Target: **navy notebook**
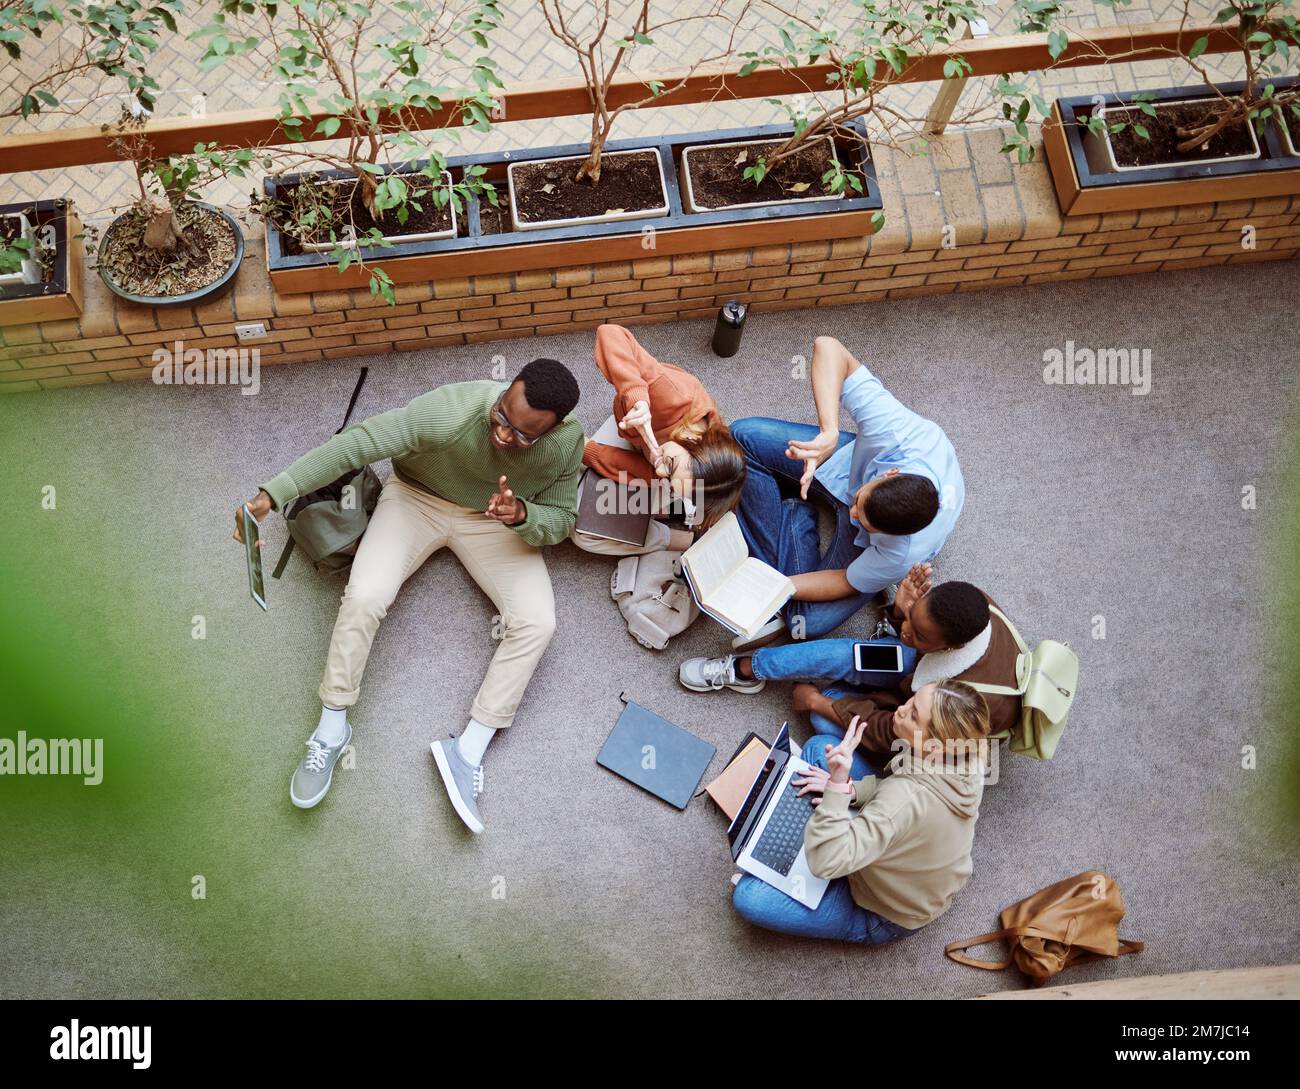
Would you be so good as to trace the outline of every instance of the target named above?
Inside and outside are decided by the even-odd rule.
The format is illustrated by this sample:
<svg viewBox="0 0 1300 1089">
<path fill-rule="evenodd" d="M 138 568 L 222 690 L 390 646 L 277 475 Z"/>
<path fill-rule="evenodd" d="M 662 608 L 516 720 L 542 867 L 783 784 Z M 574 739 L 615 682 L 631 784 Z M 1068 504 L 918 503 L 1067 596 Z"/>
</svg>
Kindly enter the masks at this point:
<svg viewBox="0 0 1300 1089">
<path fill-rule="evenodd" d="M 625 699 L 625 707 L 597 757 L 597 763 L 683 811 L 699 785 L 716 750 L 713 746 L 632 701 Z"/>
</svg>

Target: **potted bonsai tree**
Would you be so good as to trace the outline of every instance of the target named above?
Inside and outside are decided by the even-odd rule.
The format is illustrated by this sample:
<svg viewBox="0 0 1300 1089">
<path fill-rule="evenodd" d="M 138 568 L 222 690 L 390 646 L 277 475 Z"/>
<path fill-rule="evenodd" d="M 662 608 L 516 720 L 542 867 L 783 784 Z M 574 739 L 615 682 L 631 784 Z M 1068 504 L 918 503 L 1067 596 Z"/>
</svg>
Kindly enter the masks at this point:
<svg viewBox="0 0 1300 1089">
<path fill-rule="evenodd" d="M 159 307 L 194 304 L 216 296 L 229 289 L 244 255 L 243 236 L 235 219 L 223 209 L 196 199 L 196 193 L 221 177 L 247 177 L 256 156 L 252 149 L 222 149 L 213 144 L 197 144 L 191 154 L 156 155 L 140 121 L 125 118 L 109 143 L 120 156 L 134 163 L 139 193 L 137 200 L 104 230 L 99 243 L 97 269 L 109 290 L 132 302 Z"/>
<path fill-rule="evenodd" d="M 660 153 L 655 147 L 607 153 L 606 146 L 619 117 L 679 88 L 700 67 L 731 56 L 730 39 L 724 52 L 696 61 L 687 72 L 668 86 L 657 80 L 647 80 L 643 97 L 611 106 L 610 93 L 615 77 L 625 72 L 634 49 L 654 45 L 656 35 L 679 34 L 695 21 L 729 22 L 732 36 L 749 2 L 726 4 L 724 0 L 714 0 L 700 13 L 657 20 L 651 0 L 635 0 L 622 11 L 615 11 L 610 0 L 600 0 L 580 12 L 566 11 L 560 0 L 538 0 L 551 35 L 571 53 L 584 81 L 591 108 L 591 137 L 584 155 L 525 159 L 511 163 L 507 174 L 514 230 L 530 230 L 578 225 L 595 222 L 667 216 L 669 210 Z"/>
<path fill-rule="evenodd" d="M 481 51 L 500 17 L 496 0 L 463 0 L 459 3 L 407 0 L 397 6 L 402 25 L 392 28 L 370 6 L 348 0 L 221 0 L 212 20 L 194 35 L 207 43 L 202 65 L 212 68 L 231 56 L 261 52 L 281 86 L 279 124 L 286 139 L 299 142 L 338 137 L 304 147 L 258 151 L 274 170 L 255 206 L 269 224 L 270 244 L 278 254 L 319 254 L 342 270 L 358 264 L 369 272 L 371 290 L 393 303 L 392 281 L 380 267 L 367 264 L 377 251 L 457 235 L 465 199 L 481 189 L 480 170 L 468 169 L 454 180 L 435 141 L 446 133 L 425 133 L 426 117 L 442 110 L 444 99 L 458 100 L 462 122 L 481 130 L 488 128 L 494 101 L 490 88 L 502 86 L 492 60 Z M 481 52 L 462 59 L 460 50 L 469 44 Z"/>
</svg>

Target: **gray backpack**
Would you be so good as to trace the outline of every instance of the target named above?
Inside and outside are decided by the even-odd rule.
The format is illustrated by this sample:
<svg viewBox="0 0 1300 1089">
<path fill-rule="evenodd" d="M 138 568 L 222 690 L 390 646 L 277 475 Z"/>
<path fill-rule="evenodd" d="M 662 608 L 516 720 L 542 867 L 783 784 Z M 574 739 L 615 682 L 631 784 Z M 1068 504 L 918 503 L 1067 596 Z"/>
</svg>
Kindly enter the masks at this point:
<svg viewBox="0 0 1300 1089">
<path fill-rule="evenodd" d="M 370 465 L 347 473 L 319 489 L 293 500 L 283 513 L 290 535 L 273 572 L 273 578 L 280 578 L 295 547 L 300 547 L 320 573 L 331 574 L 347 572 L 379 498 L 382 484 Z M 362 368 L 342 423 L 335 433 L 340 434 L 346 427 L 365 381 L 369 368 Z"/>
<path fill-rule="evenodd" d="M 657 551 L 625 557 L 618 563 L 611 578 L 611 594 L 627 624 L 628 631 L 637 642 L 649 649 L 663 650 L 671 638 L 683 631 L 699 616 L 699 610 L 689 589 L 676 568 L 682 552 Z"/>
</svg>

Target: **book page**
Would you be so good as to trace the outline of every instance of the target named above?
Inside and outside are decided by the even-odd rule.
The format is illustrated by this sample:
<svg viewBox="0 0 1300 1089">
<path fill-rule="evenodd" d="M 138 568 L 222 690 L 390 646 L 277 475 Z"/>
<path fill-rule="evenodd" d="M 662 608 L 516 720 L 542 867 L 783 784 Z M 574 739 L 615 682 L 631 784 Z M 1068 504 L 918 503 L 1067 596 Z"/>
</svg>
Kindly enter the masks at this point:
<svg viewBox="0 0 1300 1089">
<path fill-rule="evenodd" d="M 695 590 L 702 602 L 716 591 L 725 581 L 749 556 L 735 513 L 728 513 L 683 554 L 683 565 L 687 567 Z"/>
<path fill-rule="evenodd" d="M 702 604 L 748 634 L 768 620 L 794 591 L 793 583 L 784 575 L 771 566 L 748 556 L 740 565 L 727 576 L 724 582 L 700 600 Z"/>
</svg>

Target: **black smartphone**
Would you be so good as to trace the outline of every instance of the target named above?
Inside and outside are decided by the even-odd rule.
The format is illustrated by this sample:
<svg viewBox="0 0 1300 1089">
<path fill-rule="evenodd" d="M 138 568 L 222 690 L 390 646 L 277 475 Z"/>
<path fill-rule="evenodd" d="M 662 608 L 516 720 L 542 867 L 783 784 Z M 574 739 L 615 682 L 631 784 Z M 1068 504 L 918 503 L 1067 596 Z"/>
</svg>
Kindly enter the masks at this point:
<svg viewBox="0 0 1300 1089">
<path fill-rule="evenodd" d="M 861 672 L 870 671 L 903 673 L 903 663 L 901 647 L 894 643 L 863 643 L 854 644 L 854 668 Z"/>
</svg>

